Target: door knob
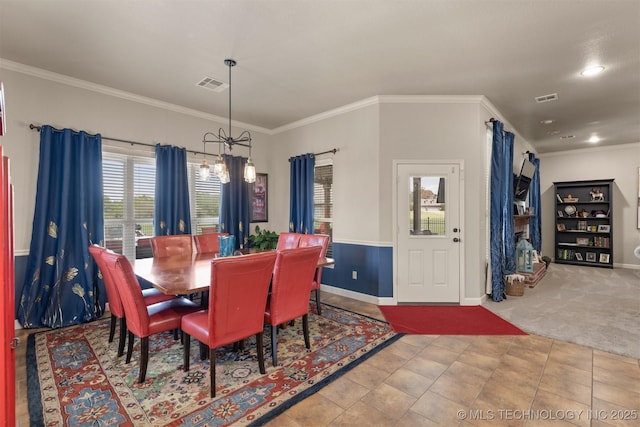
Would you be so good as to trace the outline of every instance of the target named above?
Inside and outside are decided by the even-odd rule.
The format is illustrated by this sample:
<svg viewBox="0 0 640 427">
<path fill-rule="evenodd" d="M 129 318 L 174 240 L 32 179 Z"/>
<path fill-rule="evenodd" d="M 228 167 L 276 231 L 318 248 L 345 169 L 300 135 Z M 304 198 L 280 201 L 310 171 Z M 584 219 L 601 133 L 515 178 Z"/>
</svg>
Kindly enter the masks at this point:
<svg viewBox="0 0 640 427">
<path fill-rule="evenodd" d="M 454 239 L 453 237 L 453 242 L 458 242 L 461 240 L 459 238 L 455 237 Z"/>
<path fill-rule="evenodd" d="M 458 232 L 459 231 L 458 228 L 453 228 L 453 232 Z"/>
</svg>

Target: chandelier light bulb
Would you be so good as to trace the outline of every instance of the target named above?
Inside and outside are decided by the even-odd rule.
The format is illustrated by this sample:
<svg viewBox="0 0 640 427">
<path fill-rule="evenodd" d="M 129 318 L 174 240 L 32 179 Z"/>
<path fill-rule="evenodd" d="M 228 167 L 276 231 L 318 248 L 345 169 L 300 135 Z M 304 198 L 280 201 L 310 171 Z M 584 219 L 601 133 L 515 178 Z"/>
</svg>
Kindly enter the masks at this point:
<svg viewBox="0 0 640 427">
<path fill-rule="evenodd" d="M 206 159 L 203 159 L 203 163 L 200 166 L 200 170 L 199 175 L 201 180 L 205 181 L 208 180 L 210 173 L 210 169 L 208 163 Z"/>
<path fill-rule="evenodd" d="M 223 173 L 226 168 L 226 166 L 221 156 L 219 155 L 214 164 L 213 173 L 216 176 L 220 177 Z"/>
<path fill-rule="evenodd" d="M 220 182 L 223 184 L 230 182 L 230 177 L 228 169 L 225 167 L 223 172 L 220 176 Z"/>
<path fill-rule="evenodd" d="M 256 171 L 255 166 L 252 161 L 250 157 L 249 158 L 244 169 L 244 178 L 247 183 L 254 183 L 256 179 Z"/>
</svg>

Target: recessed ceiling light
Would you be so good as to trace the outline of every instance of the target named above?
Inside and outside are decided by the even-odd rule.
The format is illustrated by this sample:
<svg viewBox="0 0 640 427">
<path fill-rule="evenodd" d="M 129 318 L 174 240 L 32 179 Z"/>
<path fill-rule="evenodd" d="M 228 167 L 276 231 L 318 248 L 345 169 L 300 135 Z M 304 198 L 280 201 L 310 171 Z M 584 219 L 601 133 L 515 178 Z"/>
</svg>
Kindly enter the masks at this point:
<svg viewBox="0 0 640 427">
<path fill-rule="evenodd" d="M 583 70 L 581 73 L 582 76 L 589 77 L 594 76 L 604 71 L 605 67 L 601 66 L 592 66 Z"/>
<path fill-rule="evenodd" d="M 562 139 L 570 139 L 575 138 L 575 135 L 565 135 L 560 137 Z"/>
<path fill-rule="evenodd" d="M 560 134 L 560 131 L 558 130 L 554 130 L 550 131 L 546 134 L 551 135 L 556 135 Z"/>
<path fill-rule="evenodd" d="M 547 120 L 541 120 L 540 122 L 541 124 L 545 124 L 545 125 L 554 123 L 554 120 L 550 119 L 545 119 Z"/>
<path fill-rule="evenodd" d="M 596 143 L 600 141 L 600 138 L 594 135 L 589 138 L 588 142 L 592 143 Z"/>
</svg>

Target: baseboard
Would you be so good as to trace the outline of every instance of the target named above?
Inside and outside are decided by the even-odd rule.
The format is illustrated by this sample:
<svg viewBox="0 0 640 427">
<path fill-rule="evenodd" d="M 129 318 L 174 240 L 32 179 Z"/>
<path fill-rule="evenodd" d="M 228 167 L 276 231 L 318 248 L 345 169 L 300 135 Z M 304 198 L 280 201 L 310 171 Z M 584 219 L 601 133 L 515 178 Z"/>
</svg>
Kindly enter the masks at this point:
<svg viewBox="0 0 640 427">
<path fill-rule="evenodd" d="M 618 268 L 633 269 L 640 269 L 640 265 L 628 264 L 623 264 L 615 263 L 613 264 L 614 268 Z"/>
<path fill-rule="evenodd" d="M 397 305 L 397 302 L 391 297 L 377 297 L 356 292 L 323 284 L 321 286 L 321 291 L 340 296 L 346 297 L 360 301 L 377 305 Z M 478 298 L 466 298 L 460 302 L 460 305 L 467 306 L 475 306 L 480 305 L 488 299 L 487 295 L 484 295 Z"/>
<path fill-rule="evenodd" d="M 463 306 L 474 306 L 481 305 L 487 300 L 488 296 L 485 294 L 478 298 L 464 298 L 464 299 L 460 301 L 460 305 Z"/>
<path fill-rule="evenodd" d="M 323 284 L 321 284 L 321 291 L 340 296 L 346 297 L 360 301 L 377 305 L 382 305 L 389 302 L 386 300 L 392 301 L 392 298 L 381 298 L 370 295 L 363 294 L 358 292 L 352 291 Z"/>
</svg>

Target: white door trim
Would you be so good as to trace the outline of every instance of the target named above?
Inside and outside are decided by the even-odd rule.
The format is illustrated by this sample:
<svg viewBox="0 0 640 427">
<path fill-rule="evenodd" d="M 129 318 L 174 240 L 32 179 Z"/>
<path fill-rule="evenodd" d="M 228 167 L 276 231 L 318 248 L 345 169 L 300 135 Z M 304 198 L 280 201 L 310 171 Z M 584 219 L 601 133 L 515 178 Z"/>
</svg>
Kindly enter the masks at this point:
<svg viewBox="0 0 640 427">
<path fill-rule="evenodd" d="M 392 202 L 391 207 L 392 211 L 393 243 L 393 294 L 392 301 L 394 305 L 398 305 L 398 229 L 397 231 L 398 223 L 397 213 L 398 205 L 398 180 L 399 182 L 398 169 L 399 165 L 433 165 L 458 164 L 460 173 L 459 175 L 460 183 L 459 195 L 460 219 L 460 256 L 459 275 L 460 279 L 459 290 L 459 303 L 462 305 L 468 305 L 466 298 L 465 261 L 465 240 L 466 226 L 465 220 L 464 189 L 465 185 L 464 160 L 460 159 L 451 159 L 449 160 L 393 160 L 392 173 Z"/>
</svg>

